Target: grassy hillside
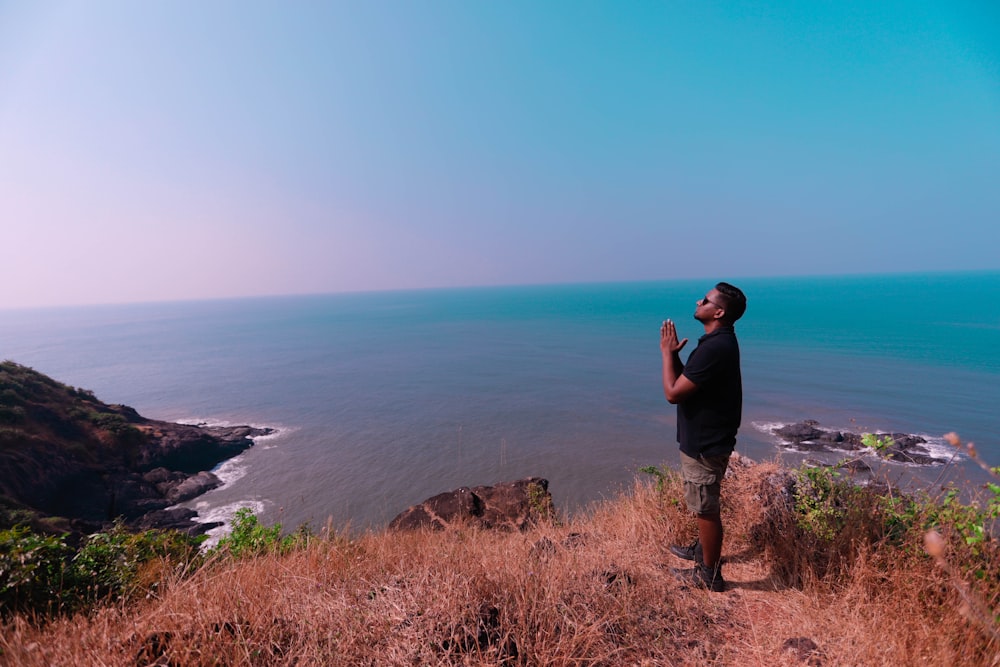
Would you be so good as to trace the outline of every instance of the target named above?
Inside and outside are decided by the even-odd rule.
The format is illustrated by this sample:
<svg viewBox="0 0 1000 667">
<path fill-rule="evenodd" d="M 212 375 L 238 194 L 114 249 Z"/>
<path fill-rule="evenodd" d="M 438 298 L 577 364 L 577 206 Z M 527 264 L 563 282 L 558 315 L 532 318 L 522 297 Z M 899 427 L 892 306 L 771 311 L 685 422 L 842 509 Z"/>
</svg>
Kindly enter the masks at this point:
<svg viewBox="0 0 1000 667">
<path fill-rule="evenodd" d="M 2 361 L 0 365 L 0 432 L 7 440 L 25 435 L 45 440 L 63 449 L 69 449 L 84 459 L 93 461 L 103 456 L 125 454 L 137 444 L 138 433 L 131 423 L 140 419 L 134 410 L 125 406 L 105 404 L 97 399 L 91 391 L 66 385 L 30 368 L 11 361 Z"/>
<path fill-rule="evenodd" d="M 68 386 L 30 368 L 4 360 L 0 365 L 0 527 L 21 523 L 35 523 L 42 517 L 69 514 L 81 493 L 85 493 L 95 470 L 131 466 L 147 438 L 132 422 L 141 419 L 130 407 L 102 403 L 89 391 Z"/>
<path fill-rule="evenodd" d="M 981 530 L 989 512 L 961 505 L 948 496 L 912 498 L 855 487 L 828 470 L 789 473 L 772 464 L 734 465 L 724 492 L 725 574 L 731 586 L 724 594 L 688 589 L 669 570 L 687 565 L 668 554 L 667 545 L 690 540 L 694 523 L 680 506 L 681 482 L 667 470 L 654 470 L 628 491 L 569 521 L 552 521 L 518 534 L 465 530 L 349 535 L 330 530 L 290 543 L 258 530 L 256 546 L 237 557 L 224 550 L 196 568 L 177 569 L 162 561 L 144 596 L 107 604 L 90 613 L 41 623 L 24 616 L 9 617 L 0 631 L 0 663 L 12 665 L 91 664 L 262 665 L 999 665 L 1000 550 Z M 931 528 L 930 553 L 923 547 Z"/>
</svg>

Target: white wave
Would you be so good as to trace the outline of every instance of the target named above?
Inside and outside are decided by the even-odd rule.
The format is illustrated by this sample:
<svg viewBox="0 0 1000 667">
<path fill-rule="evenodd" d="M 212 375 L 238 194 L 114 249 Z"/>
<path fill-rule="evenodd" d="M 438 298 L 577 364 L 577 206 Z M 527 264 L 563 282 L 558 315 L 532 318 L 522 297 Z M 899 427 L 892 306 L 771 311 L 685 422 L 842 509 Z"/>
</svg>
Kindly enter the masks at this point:
<svg viewBox="0 0 1000 667">
<path fill-rule="evenodd" d="M 759 431 L 772 435 L 774 430 L 780 428 L 789 424 L 791 422 L 759 422 L 755 421 L 750 424 Z"/>
<path fill-rule="evenodd" d="M 795 422 L 761 422 L 756 421 L 751 422 L 752 426 L 759 431 L 777 440 L 779 447 L 786 447 L 792 445 L 792 443 L 782 438 L 774 432 L 778 429 L 790 425 Z"/>
<path fill-rule="evenodd" d="M 248 472 L 250 468 L 246 464 L 243 456 L 240 455 L 233 458 L 225 460 L 216 466 L 212 471 L 217 476 L 221 482 L 220 488 L 227 486 L 245 476 Z"/>
<path fill-rule="evenodd" d="M 269 434 L 251 437 L 255 446 L 264 449 L 271 449 L 277 446 L 276 442 L 279 441 L 288 435 L 298 430 L 298 427 L 272 426 L 262 426 L 250 425 L 256 428 L 270 428 L 273 432 Z"/>
<path fill-rule="evenodd" d="M 919 446 L 928 450 L 930 455 L 940 459 L 949 460 L 953 457 L 957 460 L 967 458 L 967 455 L 961 450 L 949 444 L 943 436 L 934 436 L 922 433 L 915 434 L 927 441 Z"/>
</svg>

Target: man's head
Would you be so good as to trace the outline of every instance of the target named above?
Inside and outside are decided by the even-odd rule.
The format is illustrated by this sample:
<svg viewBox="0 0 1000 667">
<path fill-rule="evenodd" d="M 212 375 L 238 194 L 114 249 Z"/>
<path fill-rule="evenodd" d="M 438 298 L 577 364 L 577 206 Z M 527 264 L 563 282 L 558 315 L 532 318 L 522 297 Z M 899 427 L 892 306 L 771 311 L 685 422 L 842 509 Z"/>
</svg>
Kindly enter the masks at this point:
<svg viewBox="0 0 1000 667">
<path fill-rule="evenodd" d="M 740 289 L 726 282 L 720 282 L 698 302 L 695 314 L 696 319 L 707 325 L 714 321 L 727 325 L 732 325 L 743 315 L 746 309 L 746 297 Z"/>
</svg>

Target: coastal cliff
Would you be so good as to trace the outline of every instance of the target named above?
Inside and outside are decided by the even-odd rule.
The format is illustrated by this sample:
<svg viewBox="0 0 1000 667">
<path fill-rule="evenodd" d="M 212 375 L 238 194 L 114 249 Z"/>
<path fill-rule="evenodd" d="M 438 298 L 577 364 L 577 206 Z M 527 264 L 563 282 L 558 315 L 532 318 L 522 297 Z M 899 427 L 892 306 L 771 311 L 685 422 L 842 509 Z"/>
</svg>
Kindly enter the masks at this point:
<svg viewBox="0 0 1000 667">
<path fill-rule="evenodd" d="M 68 386 L 28 367 L 9 361 L 0 362 L 0 529 L 21 523 L 46 532 L 87 533 L 119 520 L 132 529 L 171 528 L 195 534 L 212 526 L 194 522 L 195 511 L 171 507 L 218 486 L 222 482 L 209 470 L 253 445 L 253 438 L 273 431 L 246 426 L 210 427 L 171 423 L 144 418 L 129 406 L 105 404 L 87 390 Z"/>
</svg>

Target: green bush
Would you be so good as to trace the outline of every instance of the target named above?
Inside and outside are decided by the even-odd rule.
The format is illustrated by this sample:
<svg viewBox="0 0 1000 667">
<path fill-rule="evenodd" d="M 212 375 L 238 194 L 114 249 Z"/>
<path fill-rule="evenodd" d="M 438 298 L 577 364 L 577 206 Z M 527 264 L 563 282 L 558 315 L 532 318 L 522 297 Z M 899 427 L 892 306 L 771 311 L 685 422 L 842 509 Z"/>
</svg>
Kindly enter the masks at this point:
<svg viewBox="0 0 1000 667">
<path fill-rule="evenodd" d="M 177 531 L 150 530 L 138 533 L 131 533 L 118 523 L 112 530 L 90 535 L 73 558 L 72 573 L 81 586 L 76 595 L 86 601 L 95 601 L 105 598 L 128 598 L 139 592 L 145 592 L 158 582 L 143 576 L 151 564 L 166 561 L 169 567 L 187 567 L 199 559 L 199 545 L 204 541 L 203 537 L 193 538 Z"/>
<path fill-rule="evenodd" d="M 862 490 L 851 482 L 843 479 L 837 471 L 829 467 L 816 467 L 800 469 L 795 489 L 795 505 L 798 525 L 802 530 L 823 541 L 832 541 L 847 524 L 850 518 L 862 505 L 861 500 Z"/>
<path fill-rule="evenodd" d="M 262 526 L 251 508 L 239 508 L 234 516 L 230 533 L 221 539 L 214 549 L 212 553 L 227 553 L 235 558 L 250 557 L 271 553 L 286 553 L 305 544 L 310 536 L 309 531 L 303 526 L 296 533 L 282 537 L 281 533 L 282 527 L 280 523 L 269 527 Z"/>
<path fill-rule="evenodd" d="M 1000 517 L 1000 485 L 990 483 L 986 485 L 987 497 L 984 502 L 962 502 L 957 488 L 949 487 L 937 495 L 926 493 L 911 495 L 859 486 L 829 467 L 800 469 L 795 494 L 795 507 L 798 526 L 810 537 L 829 543 L 844 539 L 843 532 L 850 527 L 852 540 L 857 540 L 859 526 L 864 528 L 866 542 L 884 541 L 910 552 L 923 552 L 922 537 L 927 530 L 935 530 L 956 540 L 973 560 L 981 556 L 988 543 L 992 541 L 989 528 L 992 521 Z"/>
<path fill-rule="evenodd" d="M 43 536 L 35 534 L 22 526 L 0 532 L 0 610 L 4 615 L 19 611 L 50 613 L 61 610 L 66 592 L 67 566 L 73 550 L 65 543 L 65 537 Z"/>
<path fill-rule="evenodd" d="M 193 538 L 177 531 L 153 530 L 132 534 L 119 524 L 109 531 L 90 535 L 76 552 L 66 542 L 66 536 L 42 536 L 21 526 L 0 532 L 0 616 L 18 612 L 48 615 L 85 609 L 102 600 L 115 600 L 145 593 L 156 587 L 168 572 L 196 564 L 200 558 L 199 547 L 204 538 Z"/>
<path fill-rule="evenodd" d="M 122 415 L 114 413 L 105 413 L 94 411 L 89 411 L 88 416 L 89 421 L 94 425 L 100 428 L 116 433 L 128 429 L 133 428 Z"/>
</svg>

